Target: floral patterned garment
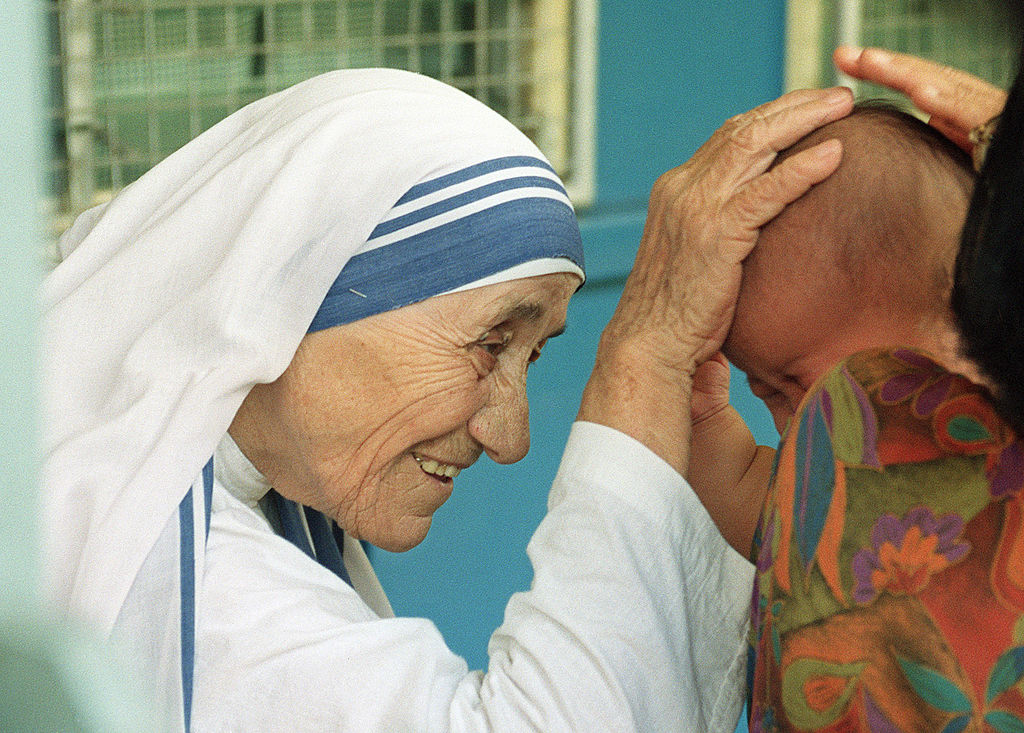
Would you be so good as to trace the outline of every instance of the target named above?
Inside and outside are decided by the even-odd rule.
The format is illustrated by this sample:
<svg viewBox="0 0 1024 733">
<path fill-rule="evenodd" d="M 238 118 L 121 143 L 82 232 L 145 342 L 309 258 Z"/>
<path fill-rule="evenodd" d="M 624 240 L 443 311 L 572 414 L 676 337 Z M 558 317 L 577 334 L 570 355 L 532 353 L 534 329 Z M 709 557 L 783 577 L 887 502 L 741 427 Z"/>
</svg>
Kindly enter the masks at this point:
<svg viewBox="0 0 1024 733">
<path fill-rule="evenodd" d="M 947 371 L 919 352 L 902 349 L 862 352 L 832 369 L 808 394 L 781 441 L 770 489 L 755 541 L 757 568 L 752 607 L 749 720 L 751 731 L 969 731 L 1024 732 L 1024 445 L 995 413 L 983 388 Z"/>
</svg>

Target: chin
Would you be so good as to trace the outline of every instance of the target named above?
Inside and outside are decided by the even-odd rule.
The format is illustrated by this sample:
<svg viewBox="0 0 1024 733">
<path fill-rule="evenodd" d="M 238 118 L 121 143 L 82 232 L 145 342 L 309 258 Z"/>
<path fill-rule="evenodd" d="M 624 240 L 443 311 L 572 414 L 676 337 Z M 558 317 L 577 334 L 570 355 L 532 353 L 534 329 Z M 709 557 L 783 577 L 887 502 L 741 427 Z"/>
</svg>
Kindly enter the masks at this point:
<svg viewBox="0 0 1024 733">
<path fill-rule="evenodd" d="M 385 551 L 396 553 L 405 552 L 417 546 L 425 539 L 431 523 L 431 518 L 417 518 L 415 520 L 416 527 L 406 527 L 404 531 L 398 531 L 382 533 L 381 536 L 366 536 L 360 538 Z M 419 527 L 421 523 L 426 526 Z"/>
<path fill-rule="evenodd" d="M 412 549 L 421 543 L 424 538 L 421 537 L 417 539 L 409 541 L 397 541 L 393 540 L 379 543 L 370 541 L 372 544 L 380 549 L 393 553 L 402 553 Z"/>
</svg>

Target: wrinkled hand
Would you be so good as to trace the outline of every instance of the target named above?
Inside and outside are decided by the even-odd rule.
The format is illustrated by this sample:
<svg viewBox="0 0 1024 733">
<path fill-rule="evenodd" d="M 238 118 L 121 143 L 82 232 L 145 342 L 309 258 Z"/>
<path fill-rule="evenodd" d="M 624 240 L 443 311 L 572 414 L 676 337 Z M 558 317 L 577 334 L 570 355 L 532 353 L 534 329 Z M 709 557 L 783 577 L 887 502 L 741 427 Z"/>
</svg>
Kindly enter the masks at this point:
<svg viewBox="0 0 1024 733">
<path fill-rule="evenodd" d="M 968 73 L 916 57 L 877 48 L 859 49 L 842 45 L 834 51 L 833 59 L 839 70 L 855 78 L 882 85 L 904 94 L 923 112 L 930 116 L 929 123 L 970 154 L 973 149 L 968 137 L 972 129 L 998 115 L 1006 104 L 1006 92 Z"/>
<path fill-rule="evenodd" d="M 727 121 L 687 163 L 660 176 L 651 193 L 646 224 L 635 263 L 609 327 L 612 337 L 636 340 L 655 335 L 646 345 L 666 366 L 689 373 L 721 347 L 731 322 L 740 282 L 741 264 L 755 244 L 760 227 L 837 167 L 842 150 L 833 139 L 798 154 L 766 173 L 777 153 L 818 127 L 850 112 L 852 101 L 848 89 L 797 91 Z"/>
<path fill-rule="evenodd" d="M 691 381 L 697 367 L 719 350 L 731 324 L 740 283 L 742 263 L 756 242 L 759 229 L 787 205 L 834 171 L 841 157 L 841 145 L 832 139 L 794 155 L 768 171 L 777 154 L 820 126 L 850 113 L 853 97 L 846 88 L 826 90 L 798 90 L 729 120 L 683 165 L 660 176 L 651 193 L 645 229 L 632 270 L 614 314 L 602 336 L 593 375 L 584 394 L 579 417 L 614 427 L 640 440 L 684 474 L 688 457 Z"/>
</svg>

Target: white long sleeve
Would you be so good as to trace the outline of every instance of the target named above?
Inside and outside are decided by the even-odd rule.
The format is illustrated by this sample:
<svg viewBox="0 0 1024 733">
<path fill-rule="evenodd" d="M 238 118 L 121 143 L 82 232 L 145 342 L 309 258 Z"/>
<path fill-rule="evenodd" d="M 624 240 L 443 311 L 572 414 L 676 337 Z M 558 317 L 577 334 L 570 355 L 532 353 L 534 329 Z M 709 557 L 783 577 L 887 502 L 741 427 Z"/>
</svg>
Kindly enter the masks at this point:
<svg viewBox="0 0 1024 733">
<path fill-rule="evenodd" d="M 504 622 L 490 639 L 488 672 L 469 672 L 464 661 L 449 650 L 434 625 L 425 619 L 380 618 L 347 585 L 270 531 L 261 517 L 226 493 L 216 492 L 199 608 L 193 730 L 294 731 L 733 731 L 741 706 L 745 632 L 753 568 L 728 546 L 683 478 L 641 444 L 607 427 L 576 423 L 549 499 L 549 511 L 527 548 L 536 573 L 531 589 L 510 599 Z"/>
</svg>

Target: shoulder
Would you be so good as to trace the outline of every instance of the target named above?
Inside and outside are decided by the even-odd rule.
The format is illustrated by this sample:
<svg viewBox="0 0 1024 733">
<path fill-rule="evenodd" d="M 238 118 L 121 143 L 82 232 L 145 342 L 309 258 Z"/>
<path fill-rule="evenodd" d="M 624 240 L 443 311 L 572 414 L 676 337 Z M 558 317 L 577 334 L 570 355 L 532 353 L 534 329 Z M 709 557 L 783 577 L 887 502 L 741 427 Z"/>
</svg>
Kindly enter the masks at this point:
<svg viewBox="0 0 1024 733">
<path fill-rule="evenodd" d="M 1013 632 L 1024 609 L 1024 582 L 1019 571 L 1024 522 L 1024 444 L 996 413 L 991 396 L 982 388 L 949 371 L 921 352 L 903 348 L 857 353 L 835 366 L 809 391 L 782 441 L 761 528 L 753 620 L 756 653 L 751 720 L 822 713 L 821 695 L 861 687 L 865 691 L 836 703 L 814 726 L 863 720 L 866 699 L 906 730 L 935 730 L 949 718 L 936 712 L 942 694 L 969 700 L 970 690 L 989 690 L 990 702 L 1014 685 L 1001 683 L 1005 661 L 1021 647 Z M 1000 706 L 1024 711 L 1024 701 L 1013 688 L 998 700 Z M 834 681 L 849 677 L 846 688 Z"/>
<path fill-rule="evenodd" d="M 779 584 L 789 593 L 791 572 L 819 589 L 811 605 L 819 611 L 833 603 L 825 598 L 848 599 L 858 579 L 852 556 L 902 527 L 903 533 L 934 534 L 936 527 L 962 527 L 994 501 L 1024 494 L 1024 444 L 995 412 L 988 392 L 959 375 L 951 373 L 922 352 L 905 349 L 863 351 L 844 360 L 824 375 L 805 397 L 780 444 L 759 532 L 760 566 L 773 563 Z"/>
<path fill-rule="evenodd" d="M 846 465 L 878 469 L 891 465 L 923 462 L 955 456 L 977 456 L 1000 450 L 1016 442 L 1016 437 L 1007 422 L 999 416 L 989 393 L 963 376 L 949 371 L 923 352 L 907 348 L 865 350 L 844 359 L 825 374 L 807 394 L 787 431 L 784 441 L 807 439 L 813 434 L 827 438 L 834 458 Z"/>
<path fill-rule="evenodd" d="M 923 353 L 907 349 L 861 351 L 833 367 L 807 394 L 780 443 L 759 535 L 763 566 L 771 556 L 780 584 L 789 592 L 791 572 L 810 579 L 812 567 L 820 570 L 819 607 L 829 606 L 824 597 L 844 598 L 853 582 L 851 553 L 870 545 L 892 522 L 941 524 L 954 515 L 960 527 L 996 498 L 1020 494 L 1024 487 L 1024 445 L 994 411 L 988 392 L 961 376 L 949 372 Z"/>
</svg>

